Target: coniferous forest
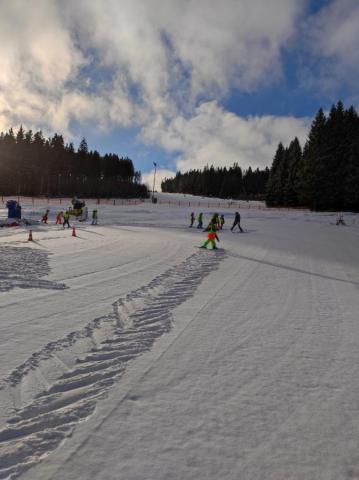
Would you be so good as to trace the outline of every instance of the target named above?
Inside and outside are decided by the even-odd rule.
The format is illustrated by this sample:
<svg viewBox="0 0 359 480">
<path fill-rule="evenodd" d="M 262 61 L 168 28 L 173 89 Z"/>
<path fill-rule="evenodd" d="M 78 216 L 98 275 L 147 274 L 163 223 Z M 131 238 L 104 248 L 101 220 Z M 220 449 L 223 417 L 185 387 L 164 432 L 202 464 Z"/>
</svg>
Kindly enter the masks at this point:
<svg viewBox="0 0 359 480">
<path fill-rule="evenodd" d="M 314 119 L 306 142 L 303 149 L 296 137 L 286 148 L 279 142 L 270 170 L 249 169 L 243 173 L 237 164 L 230 168 L 221 168 L 207 167 L 203 170 L 194 170 L 184 173 L 178 172 L 174 178 L 162 181 L 162 190 L 166 192 L 174 192 L 239 199 L 265 199 L 268 206 L 289 207 L 305 207 L 314 210 L 344 210 L 359 211 L 359 116 L 352 106 L 346 110 L 340 101 L 332 107 L 327 117 L 321 108 Z"/>
<path fill-rule="evenodd" d="M 132 160 L 128 158 L 121 158 L 114 154 L 106 154 L 102 156 L 96 151 L 89 151 L 86 140 L 82 140 L 76 151 L 72 143 L 65 144 L 62 135 L 54 134 L 52 138 L 45 139 L 41 131 L 34 133 L 30 130 L 26 132 L 21 126 L 16 135 L 11 128 L 8 132 L 0 134 L 0 195 L 28 195 L 35 196 L 40 195 L 57 196 L 108 197 L 148 197 L 147 187 L 141 183 L 141 174 L 135 170 Z"/>
<path fill-rule="evenodd" d="M 313 210 L 344 210 L 359 211 L 359 116 L 353 107 L 345 110 L 342 101 L 332 107 L 327 117 L 321 108 L 312 123 L 308 138 L 302 150 L 297 137 L 285 148 L 280 142 L 274 157 L 266 190 L 266 201 L 268 206 L 283 206 L 308 207 Z"/>
<path fill-rule="evenodd" d="M 205 196 L 212 196 L 222 198 L 245 199 L 263 199 L 267 182 L 269 177 L 269 169 L 261 170 L 257 169 L 253 171 L 250 167 L 245 172 L 237 164 L 229 168 L 224 167 L 222 168 L 206 167 L 202 170 L 191 170 L 185 173 L 178 172 L 174 178 L 164 180 L 161 185 L 164 192 L 178 193 L 182 193 Z"/>
</svg>

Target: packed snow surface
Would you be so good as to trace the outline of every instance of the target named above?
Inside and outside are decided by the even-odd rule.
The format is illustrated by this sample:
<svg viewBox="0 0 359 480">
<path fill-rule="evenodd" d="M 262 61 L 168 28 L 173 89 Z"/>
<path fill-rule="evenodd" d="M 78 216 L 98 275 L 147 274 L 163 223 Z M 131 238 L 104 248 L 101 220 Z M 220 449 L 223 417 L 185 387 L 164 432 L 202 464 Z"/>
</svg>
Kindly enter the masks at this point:
<svg viewBox="0 0 359 480">
<path fill-rule="evenodd" d="M 197 249 L 207 237 L 201 229 L 188 228 L 190 213 L 203 211 L 206 225 L 214 211 L 213 200 L 159 194 L 159 199 L 169 203 L 127 205 L 99 204 L 99 226 L 72 221 L 76 232 L 53 223 L 60 206 L 50 202 L 49 225 L 37 224 L 48 203 L 22 204 L 23 214 L 32 225 L 0 228 L 0 479 L 47 480 L 208 480 L 359 479 L 359 215 L 344 213 L 345 226 L 335 224 L 336 214 L 266 210 L 259 204 L 241 204 L 243 233 L 229 231 L 236 207 L 219 203 L 215 210 L 226 215 L 218 251 Z M 28 241 L 28 228 L 32 228 L 33 242 Z"/>
</svg>

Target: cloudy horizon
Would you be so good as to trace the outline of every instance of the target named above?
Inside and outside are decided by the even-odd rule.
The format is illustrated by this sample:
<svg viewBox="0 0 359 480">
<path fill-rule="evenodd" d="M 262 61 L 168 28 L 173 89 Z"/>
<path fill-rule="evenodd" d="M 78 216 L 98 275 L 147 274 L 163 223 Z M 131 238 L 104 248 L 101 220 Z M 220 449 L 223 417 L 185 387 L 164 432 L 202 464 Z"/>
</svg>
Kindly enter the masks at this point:
<svg viewBox="0 0 359 480">
<path fill-rule="evenodd" d="M 129 156 L 148 182 L 152 175 L 153 161 L 158 164 L 158 181 L 179 169 L 183 171 L 208 165 L 229 166 L 236 162 L 244 169 L 270 166 L 277 144 L 281 141 L 286 145 L 296 136 L 304 143 L 313 116 L 320 106 L 326 109 L 340 99 L 357 107 L 359 98 L 357 90 L 359 3 L 354 0 L 225 0 L 220 3 L 209 0 L 126 0 L 101 2 L 97 0 L 33 0 L 31 8 L 25 0 L 0 1 L 0 40 L 2 47 L 2 67 L 0 71 L 0 132 L 19 125 L 51 134 L 56 131 L 72 142 L 86 137 L 90 148 Z"/>
</svg>

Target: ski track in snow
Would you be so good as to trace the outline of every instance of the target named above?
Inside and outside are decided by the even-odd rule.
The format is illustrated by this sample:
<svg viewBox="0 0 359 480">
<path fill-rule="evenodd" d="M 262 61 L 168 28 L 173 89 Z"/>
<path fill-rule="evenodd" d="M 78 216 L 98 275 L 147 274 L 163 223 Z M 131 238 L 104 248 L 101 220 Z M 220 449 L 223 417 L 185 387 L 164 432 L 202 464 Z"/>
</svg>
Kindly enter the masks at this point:
<svg viewBox="0 0 359 480">
<path fill-rule="evenodd" d="M 63 289 L 67 288 L 63 283 L 59 283 L 38 278 L 50 274 L 50 269 L 48 259 L 48 252 L 37 250 L 27 247 L 21 247 L 4 246 L 0 245 L 0 258 L 6 258 L 6 262 L 1 265 L 0 272 L 0 292 L 8 291 L 16 287 L 21 288 Z M 19 265 L 21 265 L 22 275 L 16 274 Z"/>
<path fill-rule="evenodd" d="M 111 386 L 122 377 L 128 362 L 150 349 L 156 340 L 171 329 L 172 319 L 172 310 L 194 295 L 196 288 L 209 273 L 218 267 L 220 262 L 226 255 L 222 250 L 215 252 L 199 252 L 192 255 L 185 261 L 154 278 L 149 284 L 138 289 L 121 298 L 112 305 L 112 312 L 92 321 L 82 330 L 69 333 L 66 337 L 47 344 L 42 350 L 35 353 L 25 362 L 10 373 L 0 386 L 12 399 L 16 413 L 7 420 L 7 426 L 0 431 L 0 479 L 15 479 L 44 458 L 72 433 L 77 424 L 90 416 L 94 411 L 99 400 L 106 397 Z"/>
</svg>

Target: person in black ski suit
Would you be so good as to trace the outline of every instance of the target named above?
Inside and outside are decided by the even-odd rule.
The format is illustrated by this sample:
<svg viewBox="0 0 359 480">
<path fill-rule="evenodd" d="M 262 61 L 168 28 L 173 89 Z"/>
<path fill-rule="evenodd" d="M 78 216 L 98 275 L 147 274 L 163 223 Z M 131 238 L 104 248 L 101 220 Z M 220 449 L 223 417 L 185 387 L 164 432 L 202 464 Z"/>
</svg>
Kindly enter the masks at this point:
<svg viewBox="0 0 359 480">
<path fill-rule="evenodd" d="M 195 219 L 195 215 L 193 211 L 190 216 L 190 223 L 189 227 L 192 227 L 194 223 Z"/>
<path fill-rule="evenodd" d="M 238 225 L 238 227 L 241 233 L 245 232 L 242 229 L 240 224 L 241 218 L 239 212 L 235 212 L 235 216 L 233 224 L 231 228 L 232 233 L 236 225 Z"/>
</svg>

